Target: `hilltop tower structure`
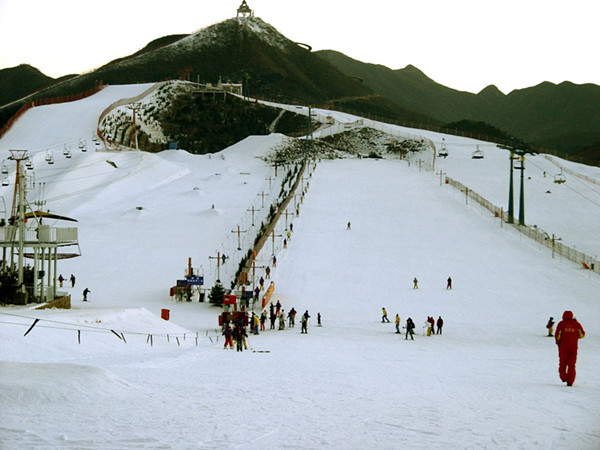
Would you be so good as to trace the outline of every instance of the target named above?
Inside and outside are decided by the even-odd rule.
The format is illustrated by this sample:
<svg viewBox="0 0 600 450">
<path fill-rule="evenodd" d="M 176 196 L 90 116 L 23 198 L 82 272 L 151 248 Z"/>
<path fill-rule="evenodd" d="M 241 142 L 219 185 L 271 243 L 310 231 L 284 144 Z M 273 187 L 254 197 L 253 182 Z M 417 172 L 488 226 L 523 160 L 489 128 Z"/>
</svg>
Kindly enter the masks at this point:
<svg viewBox="0 0 600 450">
<path fill-rule="evenodd" d="M 237 10 L 237 19 L 240 21 L 244 21 L 249 17 L 254 17 L 254 11 L 250 9 L 246 1 L 247 0 L 243 0 L 241 4 Z"/>
</svg>

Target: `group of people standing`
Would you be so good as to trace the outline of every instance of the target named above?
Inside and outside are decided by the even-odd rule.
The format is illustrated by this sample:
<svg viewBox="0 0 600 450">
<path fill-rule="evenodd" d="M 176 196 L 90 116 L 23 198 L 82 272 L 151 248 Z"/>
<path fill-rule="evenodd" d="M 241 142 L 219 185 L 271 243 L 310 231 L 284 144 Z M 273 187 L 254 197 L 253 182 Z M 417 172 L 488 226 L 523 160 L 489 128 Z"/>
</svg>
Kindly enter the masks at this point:
<svg viewBox="0 0 600 450">
<path fill-rule="evenodd" d="M 432 316 L 428 316 L 426 321 L 427 331 L 427 335 L 430 336 L 435 334 L 435 327 L 437 324 L 437 334 L 442 334 L 442 330 L 444 322 L 441 316 L 438 317 L 437 322 Z M 410 340 L 414 340 L 414 331 L 416 327 L 413 320 L 410 316 L 406 321 L 405 327 L 401 327 L 406 330 L 405 335 L 405 339 L 406 341 L 410 335 Z M 401 323 L 401 319 L 398 313 L 395 316 L 395 322 L 396 334 L 401 334 L 400 327 Z M 382 306 L 382 316 L 381 323 L 390 323 L 387 312 L 386 308 Z"/>
<path fill-rule="evenodd" d="M 249 319 L 250 332 L 255 335 L 266 330 L 266 323 L 268 319 L 270 323 L 270 329 L 274 330 L 278 324 L 278 330 L 284 330 L 286 326 L 286 318 L 289 328 L 294 328 L 296 320 L 297 312 L 293 306 L 286 314 L 279 300 L 276 304 L 270 303 L 268 313 L 265 308 L 259 316 L 254 311 Z M 223 329 L 222 334 L 225 338 L 224 349 L 228 348 L 233 349 L 234 340 L 236 343 L 237 352 L 247 348 L 247 339 L 248 335 L 245 328 L 244 321 L 240 319 L 234 324 L 233 329 L 228 323 Z M 300 317 L 301 327 L 301 334 L 308 334 L 308 322 L 311 317 L 307 309 Z M 321 326 L 321 314 L 317 313 L 318 326 Z"/>
<path fill-rule="evenodd" d="M 75 285 L 76 279 L 74 275 L 72 273 L 69 278 L 69 282 L 71 283 L 71 287 L 74 287 Z M 64 284 L 65 279 L 61 273 L 58 278 L 59 283 L 59 287 L 63 287 L 63 282 Z"/>
</svg>

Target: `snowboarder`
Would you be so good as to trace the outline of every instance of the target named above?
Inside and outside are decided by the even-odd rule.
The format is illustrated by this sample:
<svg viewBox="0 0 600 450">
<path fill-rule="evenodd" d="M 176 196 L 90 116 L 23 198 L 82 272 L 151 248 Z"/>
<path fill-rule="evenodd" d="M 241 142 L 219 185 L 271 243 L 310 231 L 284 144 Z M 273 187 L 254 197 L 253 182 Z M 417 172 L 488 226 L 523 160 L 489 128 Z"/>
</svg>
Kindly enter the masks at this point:
<svg viewBox="0 0 600 450">
<path fill-rule="evenodd" d="M 396 313 L 395 320 L 396 334 L 400 334 L 400 328 L 399 330 L 400 324 L 400 316 L 397 314 Z"/>
<path fill-rule="evenodd" d="M 225 343 L 223 348 L 225 349 L 229 346 L 232 350 L 233 349 L 233 345 L 232 338 L 233 332 L 228 324 L 225 329 L 222 333 L 222 334 L 225 338 Z"/>
<path fill-rule="evenodd" d="M 64 278 L 61 273 L 58 278 L 60 288 L 61 287 L 63 287 Z"/>
<path fill-rule="evenodd" d="M 269 266 L 267 266 L 265 270 L 266 275 L 265 277 L 266 279 L 270 279 L 270 274 L 271 270 Z"/>
<path fill-rule="evenodd" d="M 409 317 L 406 322 L 405 329 L 406 327 L 406 331 L 405 340 L 409 339 L 408 338 L 408 334 L 409 336 L 410 334 L 411 340 L 414 340 L 413 334 L 414 336 L 414 331 L 415 325 L 412 319 L 412 318 Z"/>
<path fill-rule="evenodd" d="M 555 341 L 558 347 L 559 357 L 559 374 L 561 381 L 566 382 L 568 386 L 572 386 L 576 376 L 576 372 L 575 368 L 576 364 L 578 348 L 578 340 L 585 336 L 585 332 L 580 324 L 574 317 L 572 311 L 564 311 L 561 322 L 559 322 L 556 328 Z"/>
<path fill-rule="evenodd" d="M 381 321 L 382 323 L 387 322 L 389 323 L 390 322 L 387 316 L 387 312 L 385 308 L 386 307 L 382 307 L 382 319 Z"/>
<path fill-rule="evenodd" d="M 553 336 L 554 322 L 553 317 L 550 317 L 546 327 L 548 330 L 548 337 L 552 337 Z"/>
<path fill-rule="evenodd" d="M 261 278 L 259 280 L 260 291 L 262 291 L 264 288 L 264 281 L 265 281 L 263 277 L 261 275 Z"/>
<path fill-rule="evenodd" d="M 70 278 L 71 286 L 74 287 L 75 285 L 76 279 L 74 275 L 72 274 L 71 273 Z"/>
<path fill-rule="evenodd" d="M 440 315 L 437 320 L 437 334 L 442 334 L 443 320 Z"/>
<path fill-rule="evenodd" d="M 301 333 L 306 334 L 307 334 L 307 328 L 308 320 L 310 317 L 310 316 L 307 309 L 304 314 L 302 316 L 302 321 L 301 319 L 302 325 L 302 329 Z"/>
<path fill-rule="evenodd" d="M 87 301 L 87 296 L 89 292 L 92 292 L 86 287 L 83 291 L 83 301 Z"/>
<path fill-rule="evenodd" d="M 274 254 L 272 261 L 273 268 L 274 267 L 276 267 L 277 261 L 277 259 L 275 255 Z"/>
<path fill-rule="evenodd" d="M 448 277 L 447 281 L 447 285 L 446 289 L 449 290 L 453 289 L 452 288 L 452 281 L 451 277 Z"/>
<path fill-rule="evenodd" d="M 351 230 L 351 223 L 350 220 L 347 224 L 347 230 Z"/>
<path fill-rule="evenodd" d="M 418 289 L 418 279 L 415 277 L 413 280 L 413 289 Z"/>
</svg>

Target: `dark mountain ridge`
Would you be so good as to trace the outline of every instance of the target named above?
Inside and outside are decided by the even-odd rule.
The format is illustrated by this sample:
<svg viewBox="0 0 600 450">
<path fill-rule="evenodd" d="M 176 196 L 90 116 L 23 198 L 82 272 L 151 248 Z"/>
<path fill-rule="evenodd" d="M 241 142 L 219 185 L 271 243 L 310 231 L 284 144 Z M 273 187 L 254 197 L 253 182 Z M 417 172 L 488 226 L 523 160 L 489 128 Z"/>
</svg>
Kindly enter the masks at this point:
<svg viewBox="0 0 600 450">
<path fill-rule="evenodd" d="M 592 84 L 578 85 L 568 82 L 557 85 L 546 82 L 533 87 L 513 91 L 506 96 L 492 84 L 477 94 L 451 89 L 436 82 L 412 65 L 399 70 L 393 70 L 381 65 L 363 63 L 331 50 L 312 52 L 288 39 L 259 18 L 253 17 L 243 22 L 229 19 L 191 34 L 171 35 L 156 39 L 134 54 L 114 60 L 92 72 L 77 76 L 60 83 L 29 66 L 0 70 L 0 80 L 3 86 L 11 86 L 12 96 L 1 97 L 1 105 L 32 92 L 37 93 L 29 99 L 74 94 L 93 88 L 99 80 L 109 84 L 152 82 L 168 79 L 186 78 L 192 81 L 209 82 L 224 81 L 243 82 L 248 95 L 280 102 L 309 104 L 315 106 L 341 107 L 361 113 L 376 115 L 392 122 L 410 121 L 413 126 L 424 124 L 439 126 L 465 120 L 475 124 L 483 122 L 528 142 L 576 154 L 592 163 L 600 164 L 596 143 L 600 141 L 600 87 Z M 16 104 L 9 109 L 0 109 L 0 122 L 6 122 Z M 16 77 L 10 73 L 17 69 L 30 75 Z"/>
</svg>

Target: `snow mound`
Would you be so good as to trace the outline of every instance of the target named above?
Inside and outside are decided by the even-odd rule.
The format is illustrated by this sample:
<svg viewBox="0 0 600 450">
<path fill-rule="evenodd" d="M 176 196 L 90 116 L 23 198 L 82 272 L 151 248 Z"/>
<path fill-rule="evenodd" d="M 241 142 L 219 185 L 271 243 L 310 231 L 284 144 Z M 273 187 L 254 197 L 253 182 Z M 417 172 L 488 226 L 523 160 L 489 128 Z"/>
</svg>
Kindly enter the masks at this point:
<svg viewBox="0 0 600 450">
<path fill-rule="evenodd" d="M 75 402 L 94 403 L 98 397 L 109 395 L 118 397 L 132 389 L 128 384 L 105 369 L 86 365 L 51 363 L 20 363 L 0 361 L 0 403 L 6 406 L 13 404 L 43 405 Z M 30 383 L 33 378 L 37 383 Z"/>
</svg>

